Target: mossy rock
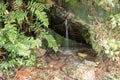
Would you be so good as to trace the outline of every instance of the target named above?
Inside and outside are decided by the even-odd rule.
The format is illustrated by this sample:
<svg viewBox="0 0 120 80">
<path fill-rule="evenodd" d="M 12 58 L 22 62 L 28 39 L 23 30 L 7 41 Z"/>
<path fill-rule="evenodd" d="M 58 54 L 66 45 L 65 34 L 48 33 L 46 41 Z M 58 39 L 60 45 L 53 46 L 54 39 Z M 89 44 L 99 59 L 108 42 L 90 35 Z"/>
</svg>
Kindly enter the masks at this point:
<svg viewBox="0 0 120 80">
<path fill-rule="evenodd" d="M 59 46 L 66 46 L 66 38 L 60 35 L 51 29 L 49 29 L 50 34 L 52 34 L 56 41 Z M 74 46 L 78 43 L 77 42 L 70 39 L 68 40 L 69 42 L 69 46 Z"/>
</svg>

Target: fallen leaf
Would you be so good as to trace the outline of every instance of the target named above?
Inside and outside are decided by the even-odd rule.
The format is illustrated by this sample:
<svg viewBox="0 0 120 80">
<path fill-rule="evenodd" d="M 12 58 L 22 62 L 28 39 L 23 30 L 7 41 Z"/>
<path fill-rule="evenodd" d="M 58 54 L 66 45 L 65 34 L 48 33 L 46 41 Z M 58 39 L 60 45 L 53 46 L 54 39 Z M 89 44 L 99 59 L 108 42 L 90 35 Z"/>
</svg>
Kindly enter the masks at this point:
<svg viewBox="0 0 120 80">
<path fill-rule="evenodd" d="M 36 80 L 43 80 L 39 78 L 35 78 L 37 79 L 33 79 Z"/>
<path fill-rule="evenodd" d="M 53 66 L 57 69 L 62 67 L 65 63 L 63 62 L 59 62 Z"/>
</svg>

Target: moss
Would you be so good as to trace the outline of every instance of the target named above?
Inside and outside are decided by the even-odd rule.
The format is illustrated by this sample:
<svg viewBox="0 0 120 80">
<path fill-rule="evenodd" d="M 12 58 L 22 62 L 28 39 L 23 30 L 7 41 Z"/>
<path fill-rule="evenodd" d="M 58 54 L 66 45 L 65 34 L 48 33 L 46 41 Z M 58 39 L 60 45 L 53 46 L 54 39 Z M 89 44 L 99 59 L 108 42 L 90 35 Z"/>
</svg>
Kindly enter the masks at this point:
<svg viewBox="0 0 120 80">
<path fill-rule="evenodd" d="M 62 46 L 66 46 L 65 40 L 66 39 L 54 31 L 50 29 L 49 30 L 50 34 L 52 34 L 55 39 L 56 40 L 58 45 Z M 69 46 L 75 46 L 76 43 L 77 42 L 69 39 L 68 42 L 69 40 Z"/>
</svg>

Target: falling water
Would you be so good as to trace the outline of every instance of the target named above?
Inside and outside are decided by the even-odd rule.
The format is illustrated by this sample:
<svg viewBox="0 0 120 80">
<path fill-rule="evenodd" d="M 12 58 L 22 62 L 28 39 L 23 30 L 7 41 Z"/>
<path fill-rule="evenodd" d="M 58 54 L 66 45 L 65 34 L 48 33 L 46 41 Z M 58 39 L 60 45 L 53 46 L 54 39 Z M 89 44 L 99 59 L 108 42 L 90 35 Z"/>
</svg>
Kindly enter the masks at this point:
<svg viewBox="0 0 120 80">
<path fill-rule="evenodd" d="M 66 19 L 65 22 L 66 31 L 66 35 L 65 38 L 66 36 L 65 43 L 66 45 L 65 50 L 63 54 L 72 54 L 72 51 L 70 50 L 69 43 L 69 35 L 68 31 L 69 33 L 69 28 L 70 26 L 68 24 L 68 19 Z"/>
<path fill-rule="evenodd" d="M 65 40 L 66 45 L 66 49 L 69 49 L 69 36 L 68 31 L 69 27 L 68 24 L 68 20 L 66 18 L 65 22 L 66 32 L 66 40 L 65 38 L 66 42 Z"/>
</svg>

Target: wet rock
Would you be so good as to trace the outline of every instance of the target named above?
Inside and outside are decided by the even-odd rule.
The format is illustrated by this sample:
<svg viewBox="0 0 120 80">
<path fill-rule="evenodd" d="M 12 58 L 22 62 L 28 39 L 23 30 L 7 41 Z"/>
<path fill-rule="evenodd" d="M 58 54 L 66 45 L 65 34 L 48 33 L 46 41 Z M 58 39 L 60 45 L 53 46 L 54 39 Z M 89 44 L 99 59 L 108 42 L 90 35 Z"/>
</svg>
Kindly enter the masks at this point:
<svg viewBox="0 0 120 80">
<path fill-rule="evenodd" d="M 81 63 L 69 63 L 65 65 L 62 69 L 69 77 L 71 77 L 76 80 L 96 80 L 95 75 L 95 68 L 93 67 L 87 66 Z"/>
</svg>

